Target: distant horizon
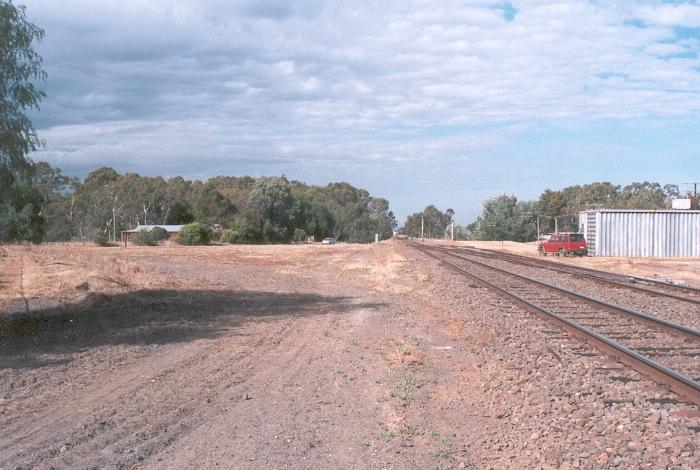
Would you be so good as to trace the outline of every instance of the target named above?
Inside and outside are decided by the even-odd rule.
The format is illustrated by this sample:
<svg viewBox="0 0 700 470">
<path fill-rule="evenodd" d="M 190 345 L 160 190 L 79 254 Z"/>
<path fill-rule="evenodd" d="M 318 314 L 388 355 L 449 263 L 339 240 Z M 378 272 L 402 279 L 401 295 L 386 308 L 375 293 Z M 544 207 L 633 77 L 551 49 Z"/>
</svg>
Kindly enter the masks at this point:
<svg viewBox="0 0 700 470">
<path fill-rule="evenodd" d="M 388 199 L 399 221 L 431 204 L 443 210 L 453 208 L 459 223 L 469 223 L 480 213 L 482 201 L 503 193 L 532 201 L 541 191 L 598 181 L 653 182 L 677 184 L 700 179 L 700 6 L 693 2 L 646 1 L 604 5 L 582 0 L 555 1 L 389 2 L 366 4 L 304 0 L 296 2 L 163 0 L 144 2 L 17 0 L 27 6 L 27 18 L 47 33 L 37 48 L 48 74 L 41 110 L 30 115 L 46 147 L 30 155 L 78 176 L 102 165 L 146 175 L 179 175 L 202 180 L 218 175 L 279 175 L 317 185 L 341 180 Z"/>
</svg>

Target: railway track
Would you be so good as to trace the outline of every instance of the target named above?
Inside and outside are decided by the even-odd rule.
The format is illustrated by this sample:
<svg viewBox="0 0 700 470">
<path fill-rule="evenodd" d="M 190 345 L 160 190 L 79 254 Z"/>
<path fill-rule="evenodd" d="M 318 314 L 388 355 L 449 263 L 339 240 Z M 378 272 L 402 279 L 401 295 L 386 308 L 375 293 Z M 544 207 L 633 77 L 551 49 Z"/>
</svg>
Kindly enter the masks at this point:
<svg viewBox="0 0 700 470">
<path fill-rule="evenodd" d="M 430 247 L 411 243 L 413 247 L 438 260 L 449 268 L 514 301 L 541 317 L 553 322 L 578 338 L 606 353 L 659 383 L 669 386 L 675 392 L 700 407 L 700 331 L 641 312 L 633 310 L 552 285 L 454 253 L 443 248 Z"/>
<path fill-rule="evenodd" d="M 589 279 L 604 284 L 611 284 L 657 296 L 670 298 L 694 304 L 700 305 L 700 289 L 695 287 L 676 284 L 669 282 L 626 275 L 576 266 L 571 266 L 551 261 L 492 250 L 466 247 L 445 248 L 439 247 L 441 249 L 464 253 L 488 259 L 496 259 L 519 264 L 524 266 L 547 269 Z"/>
</svg>

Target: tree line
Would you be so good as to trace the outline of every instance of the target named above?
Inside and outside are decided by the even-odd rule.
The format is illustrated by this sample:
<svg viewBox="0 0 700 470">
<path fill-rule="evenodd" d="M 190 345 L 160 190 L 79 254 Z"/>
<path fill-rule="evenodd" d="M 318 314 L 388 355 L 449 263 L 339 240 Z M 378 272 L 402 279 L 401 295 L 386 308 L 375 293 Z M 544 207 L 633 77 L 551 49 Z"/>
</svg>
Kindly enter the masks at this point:
<svg viewBox="0 0 700 470">
<path fill-rule="evenodd" d="M 678 185 L 667 184 L 662 187 L 659 183 L 644 181 L 623 186 L 605 182 L 596 182 L 589 184 L 569 186 L 559 190 L 546 189 L 536 201 L 520 200 L 514 195 L 501 195 L 485 200 L 481 213 L 473 223 L 462 226 L 454 225 L 454 235 L 456 240 L 508 240 L 522 242 L 536 240 L 539 228 L 541 234 L 551 233 L 557 228 L 561 231 L 577 231 L 579 226 L 578 216 L 580 211 L 592 209 L 619 209 L 660 210 L 670 208 L 672 198 L 680 196 Z M 421 233 L 421 218 L 424 223 L 425 237 L 440 238 L 451 236 L 450 226 L 454 213 L 450 208 L 443 213 L 432 205 L 421 211 L 408 217 L 404 229 L 407 236 L 419 237 Z"/>
<path fill-rule="evenodd" d="M 323 187 L 309 185 L 282 177 L 217 176 L 204 181 L 186 179 L 180 176 L 169 178 L 144 176 L 130 172 L 121 174 L 109 167 L 99 168 L 89 173 L 84 179 L 68 176 L 44 161 L 32 165 L 29 182 L 41 209 L 40 217 L 35 220 L 35 226 L 19 233 L 16 239 L 29 238 L 36 242 L 38 233 L 43 241 L 59 241 L 94 238 L 99 235 L 115 240 L 122 231 L 139 225 L 186 224 L 196 221 L 206 225 L 218 224 L 235 232 L 237 241 L 244 243 L 284 243 L 313 236 L 317 239 L 332 237 L 350 242 L 364 243 L 373 241 L 376 233 L 382 240 L 391 237 L 397 224 L 386 199 L 370 196 L 369 192 L 344 182 L 331 183 Z"/>
</svg>

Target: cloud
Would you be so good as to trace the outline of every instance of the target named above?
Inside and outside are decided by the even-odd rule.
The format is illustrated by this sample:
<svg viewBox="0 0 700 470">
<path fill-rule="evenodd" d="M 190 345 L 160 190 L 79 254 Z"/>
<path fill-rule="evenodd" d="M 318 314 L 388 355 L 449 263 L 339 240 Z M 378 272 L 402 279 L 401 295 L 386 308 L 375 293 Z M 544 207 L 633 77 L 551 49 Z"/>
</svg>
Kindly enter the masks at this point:
<svg viewBox="0 0 700 470">
<path fill-rule="evenodd" d="M 700 27 L 700 6 L 693 4 L 666 4 L 662 5 L 647 6 L 640 9 L 638 16 L 641 19 L 650 24 L 670 26 Z"/>
<path fill-rule="evenodd" d="M 239 2 L 180 0 L 71 1 L 25 0 L 30 19 L 46 29 L 46 38 L 40 49 L 49 74 L 48 95 L 34 120 L 48 147 L 35 155 L 79 172 L 99 163 L 136 171 L 165 171 L 203 177 L 220 173 L 291 173 L 294 177 L 368 180 L 398 197 L 401 193 L 391 177 L 414 173 L 404 165 L 410 162 L 437 178 L 428 165 L 478 164 L 483 169 L 517 158 L 517 145 L 529 129 L 555 122 L 595 122 L 696 117 L 700 109 L 700 64 L 697 59 L 698 37 L 692 28 L 700 26 L 700 7 L 692 3 L 672 4 L 653 3 L 614 5 L 607 2 L 527 0 L 517 1 L 385 1 L 376 3 L 260 0 Z M 475 169 L 474 178 L 493 175 L 487 170 Z"/>
</svg>

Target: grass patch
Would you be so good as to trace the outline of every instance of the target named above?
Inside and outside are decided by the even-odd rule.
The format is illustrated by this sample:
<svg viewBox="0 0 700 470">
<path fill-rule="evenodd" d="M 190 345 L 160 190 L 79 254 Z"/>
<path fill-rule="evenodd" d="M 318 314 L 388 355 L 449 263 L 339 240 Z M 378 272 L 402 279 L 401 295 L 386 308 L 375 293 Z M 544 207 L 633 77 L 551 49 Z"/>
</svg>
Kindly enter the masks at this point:
<svg viewBox="0 0 700 470">
<path fill-rule="evenodd" d="M 408 375 L 403 378 L 403 380 L 397 384 L 392 393 L 392 396 L 399 399 L 401 402 L 402 406 L 407 406 L 413 399 L 413 392 L 418 389 L 424 385 L 424 383 L 418 381 L 410 375 Z"/>
</svg>

